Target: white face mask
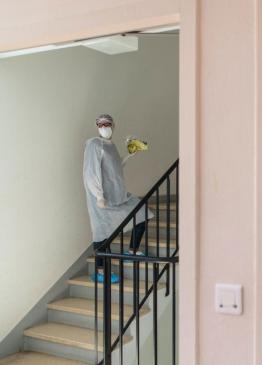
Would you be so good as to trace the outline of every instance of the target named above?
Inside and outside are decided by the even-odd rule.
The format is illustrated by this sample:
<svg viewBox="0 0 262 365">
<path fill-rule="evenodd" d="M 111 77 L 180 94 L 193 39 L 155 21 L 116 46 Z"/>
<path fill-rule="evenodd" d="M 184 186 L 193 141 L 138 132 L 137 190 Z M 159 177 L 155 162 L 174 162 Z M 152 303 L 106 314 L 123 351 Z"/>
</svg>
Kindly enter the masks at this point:
<svg viewBox="0 0 262 365">
<path fill-rule="evenodd" d="M 110 127 L 101 127 L 100 129 L 99 127 L 99 132 L 102 137 L 106 139 L 110 139 L 112 135 L 112 128 Z"/>
</svg>

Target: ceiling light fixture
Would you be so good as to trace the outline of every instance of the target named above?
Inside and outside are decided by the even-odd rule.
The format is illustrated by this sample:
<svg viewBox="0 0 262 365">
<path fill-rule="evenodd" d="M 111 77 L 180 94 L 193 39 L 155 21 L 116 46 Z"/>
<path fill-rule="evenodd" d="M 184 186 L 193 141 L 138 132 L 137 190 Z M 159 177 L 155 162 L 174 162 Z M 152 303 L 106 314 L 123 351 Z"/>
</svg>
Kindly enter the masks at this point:
<svg viewBox="0 0 262 365">
<path fill-rule="evenodd" d="M 81 45 L 98 51 L 104 53 L 111 55 L 119 54 L 136 51 L 138 50 L 138 37 L 136 36 L 116 35 L 114 36 L 97 38 L 84 41 L 81 42 Z"/>
</svg>

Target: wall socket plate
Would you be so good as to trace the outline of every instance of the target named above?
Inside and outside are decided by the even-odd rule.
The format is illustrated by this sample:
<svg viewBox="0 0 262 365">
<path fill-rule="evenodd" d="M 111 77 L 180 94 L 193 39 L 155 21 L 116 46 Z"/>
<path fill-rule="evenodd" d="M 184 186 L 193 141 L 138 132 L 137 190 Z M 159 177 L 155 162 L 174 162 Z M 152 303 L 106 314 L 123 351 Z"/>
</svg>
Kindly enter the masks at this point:
<svg viewBox="0 0 262 365">
<path fill-rule="evenodd" d="M 215 308 L 217 313 L 226 314 L 237 315 L 241 315 L 243 311 L 243 307 L 242 300 L 243 293 L 242 286 L 239 284 L 216 284 L 215 289 Z"/>
</svg>

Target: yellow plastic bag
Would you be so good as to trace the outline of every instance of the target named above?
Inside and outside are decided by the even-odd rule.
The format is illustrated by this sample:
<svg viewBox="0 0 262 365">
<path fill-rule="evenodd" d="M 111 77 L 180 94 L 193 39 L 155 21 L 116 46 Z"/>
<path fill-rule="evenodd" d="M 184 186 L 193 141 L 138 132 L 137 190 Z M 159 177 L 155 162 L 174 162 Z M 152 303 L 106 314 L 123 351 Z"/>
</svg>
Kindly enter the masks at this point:
<svg viewBox="0 0 262 365">
<path fill-rule="evenodd" d="M 139 151 L 144 151 L 148 150 L 148 143 L 139 139 L 138 138 L 133 136 L 128 136 L 126 142 L 127 148 L 129 153 L 131 154 L 135 153 Z"/>
</svg>

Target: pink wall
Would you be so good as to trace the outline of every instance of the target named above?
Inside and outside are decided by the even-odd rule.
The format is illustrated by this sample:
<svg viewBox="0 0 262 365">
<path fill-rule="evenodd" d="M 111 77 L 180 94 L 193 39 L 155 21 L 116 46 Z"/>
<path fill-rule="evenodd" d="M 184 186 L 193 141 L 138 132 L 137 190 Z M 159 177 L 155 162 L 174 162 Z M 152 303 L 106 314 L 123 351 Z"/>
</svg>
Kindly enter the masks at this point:
<svg viewBox="0 0 262 365">
<path fill-rule="evenodd" d="M 256 19 L 257 23 L 256 42 L 257 49 L 256 58 L 256 70 L 257 74 L 256 79 L 257 80 L 256 87 L 257 96 L 256 99 L 256 116 L 257 122 L 256 129 L 256 146 L 257 156 L 256 160 L 257 176 L 257 183 L 256 187 L 257 191 L 257 205 L 256 214 L 257 212 L 256 229 L 257 236 L 256 245 L 256 278 L 255 282 L 256 286 L 256 300 L 255 321 L 256 339 L 255 348 L 256 364 L 262 364 L 262 348 L 261 344 L 262 334 L 262 224 L 261 226 L 262 218 L 262 122 L 262 60 L 262 2 L 258 0 L 256 2 Z"/>
<path fill-rule="evenodd" d="M 25 0 L 21 1 L 17 0 L 0 0 L 0 51 L 5 51 L 79 39 L 99 36 L 107 34 L 139 29 L 166 24 L 174 23 L 178 21 L 178 0 L 164 0 L 160 1 L 154 0 L 112 0 L 101 1 L 89 0 L 37 0 Z"/>
<path fill-rule="evenodd" d="M 262 331 L 262 230 L 261 224 L 262 212 L 262 117 L 261 106 L 262 94 L 261 85 L 262 5 L 260 0 L 223 0 L 219 1 L 201 0 L 182 0 L 181 5 L 181 112 L 180 126 L 181 198 L 180 235 L 181 239 L 180 284 L 180 365 L 262 365 L 261 343 Z M 241 283 L 244 287 L 244 314 L 236 317 L 216 314 L 214 307 L 214 289 L 217 282 L 232 283 Z"/>
<path fill-rule="evenodd" d="M 199 272 L 200 287 L 199 316 L 199 353 L 201 365 L 251 365 L 253 361 L 254 329 L 254 296 L 255 206 L 255 104 L 254 33 L 254 2 L 245 0 L 222 0 L 218 1 L 202 0 L 201 21 L 201 76 L 200 173 L 200 249 Z M 241 283 L 244 287 L 244 316 L 236 317 L 216 314 L 214 310 L 214 287 L 217 282 L 228 283 Z"/>
</svg>

